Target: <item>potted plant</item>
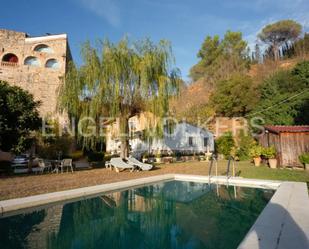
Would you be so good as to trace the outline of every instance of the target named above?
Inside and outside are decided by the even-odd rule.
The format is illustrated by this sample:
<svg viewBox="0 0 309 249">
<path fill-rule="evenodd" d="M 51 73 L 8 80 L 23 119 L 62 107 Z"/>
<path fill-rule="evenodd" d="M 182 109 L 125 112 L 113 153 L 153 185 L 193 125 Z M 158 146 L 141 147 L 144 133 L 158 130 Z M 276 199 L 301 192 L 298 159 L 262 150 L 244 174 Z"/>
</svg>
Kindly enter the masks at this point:
<svg viewBox="0 0 309 249">
<path fill-rule="evenodd" d="M 176 154 L 173 152 L 171 152 L 172 161 L 174 164 L 177 160 Z"/>
<path fill-rule="evenodd" d="M 206 163 L 206 158 L 205 153 L 203 153 L 201 152 L 199 156 L 199 161 L 205 161 Z"/>
<path fill-rule="evenodd" d="M 306 170 L 309 170 L 309 152 L 305 152 L 307 153 L 304 153 L 299 156 L 299 160 L 304 166 Z"/>
<path fill-rule="evenodd" d="M 262 153 L 265 158 L 269 160 L 268 161 L 270 168 L 277 168 L 277 162 L 276 155 L 276 151 L 274 146 L 269 147 L 263 148 L 263 153 Z"/>
<path fill-rule="evenodd" d="M 206 152 L 205 153 L 205 161 L 208 162 L 211 157 L 213 153 L 209 151 L 208 151 Z"/>
<path fill-rule="evenodd" d="M 262 148 L 260 145 L 255 145 L 250 148 L 249 153 L 250 157 L 253 158 L 254 164 L 256 166 L 260 166 L 261 162 Z"/>
</svg>

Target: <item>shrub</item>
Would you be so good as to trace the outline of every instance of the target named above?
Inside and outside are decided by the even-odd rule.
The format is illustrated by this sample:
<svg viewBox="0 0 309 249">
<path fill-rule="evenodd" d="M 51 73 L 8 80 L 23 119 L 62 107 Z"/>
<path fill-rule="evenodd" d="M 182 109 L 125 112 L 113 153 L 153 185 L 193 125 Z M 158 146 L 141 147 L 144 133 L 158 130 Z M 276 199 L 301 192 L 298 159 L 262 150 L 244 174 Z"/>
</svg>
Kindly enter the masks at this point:
<svg viewBox="0 0 309 249">
<path fill-rule="evenodd" d="M 263 147 L 259 145 L 255 144 L 257 145 L 254 145 L 250 148 L 249 153 L 250 157 L 252 158 L 256 158 L 261 156 L 263 151 Z"/>
<path fill-rule="evenodd" d="M 91 162 L 100 162 L 104 161 L 104 153 L 102 152 L 89 152 L 87 156 L 88 157 L 88 161 Z"/>
<path fill-rule="evenodd" d="M 73 142 L 73 137 L 72 137 L 67 133 L 60 133 L 61 127 L 60 125 L 57 121 L 51 120 L 47 124 L 51 127 L 47 129 L 46 128 L 46 133 L 49 134 L 54 134 L 54 136 L 45 136 L 42 133 L 38 132 L 35 137 L 36 139 L 36 144 L 37 154 L 41 157 L 47 159 L 58 159 L 59 156 L 63 157 L 61 158 L 67 157 L 71 157 L 70 154 L 70 150 L 72 146 Z"/>
<path fill-rule="evenodd" d="M 237 139 L 238 141 L 238 147 L 236 151 L 236 156 L 237 156 L 239 160 L 246 160 L 250 159 L 250 153 L 249 155 L 250 149 L 250 148 L 256 144 L 255 140 L 249 135 L 245 135 L 242 131 L 242 133 L 240 133 Z"/>
<path fill-rule="evenodd" d="M 215 144 L 217 153 L 221 154 L 225 156 L 225 158 L 228 158 L 231 154 L 232 151 L 235 146 L 235 142 L 231 132 L 227 132 L 225 133 L 215 141 Z"/>
<path fill-rule="evenodd" d="M 69 157 L 72 158 L 73 161 L 76 161 L 80 159 L 84 156 L 84 154 L 82 150 L 79 150 L 75 151 L 71 153 L 70 153 Z"/>
<path fill-rule="evenodd" d="M 105 162 L 106 161 L 110 161 L 112 157 L 113 158 L 118 157 L 120 156 L 116 154 L 111 155 L 113 154 L 105 154 L 104 157 Z"/>
<path fill-rule="evenodd" d="M 271 159 L 275 158 L 276 154 L 276 150 L 274 146 L 270 146 L 272 147 L 264 147 L 262 150 L 262 155 L 267 159 Z"/>
<path fill-rule="evenodd" d="M 182 152 L 178 150 L 176 152 L 175 150 L 175 155 L 177 159 L 180 159 L 182 155 Z"/>
<path fill-rule="evenodd" d="M 301 154 L 299 157 L 299 161 L 303 164 L 309 164 L 309 152 L 308 152 Z"/>
<path fill-rule="evenodd" d="M 13 169 L 12 171 L 11 162 L 9 161 L 0 161 L 0 173 L 3 173 L 8 174 L 12 173 Z"/>
<path fill-rule="evenodd" d="M 42 137 L 38 136 L 37 139 L 37 147 L 36 145 L 37 150 L 37 154 L 41 157 L 47 159 L 58 159 L 59 155 L 59 151 L 61 153 L 61 157 L 67 156 L 70 154 L 69 151 L 72 144 L 72 137 L 71 137 L 67 135 L 62 135 L 64 136 L 57 136 L 52 139 L 48 140 Z"/>
</svg>

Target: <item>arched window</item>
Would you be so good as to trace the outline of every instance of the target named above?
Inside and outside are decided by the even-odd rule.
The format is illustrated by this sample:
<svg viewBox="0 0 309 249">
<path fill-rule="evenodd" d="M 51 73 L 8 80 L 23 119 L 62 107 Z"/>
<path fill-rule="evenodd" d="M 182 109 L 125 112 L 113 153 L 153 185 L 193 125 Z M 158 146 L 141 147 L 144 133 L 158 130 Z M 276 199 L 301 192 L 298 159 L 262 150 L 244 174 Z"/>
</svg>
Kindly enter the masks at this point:
<svg viewBox="0 0 309 249">
<path fill-rule="evenodd" d="M 39 44 L 41 45 L 37 45 L 34 49 L 34 51 L 46 53 L 54 53 L 53 49 L 48 46 L 44 44 Z"/>
<path fill-rule="evenodd" d="M 61 68 L 60 67 L 60 63 L 55 59 L 51 59 L 47 60 L 47 61 L 45 65 L 46 68 L 57 69 Z"/>
<path fill-rule="evenodd" d="M 11 53 L 7 53 L 9 54 L 4 55 L 2 59 L 3 62 L 18 63 L 18 58 L 15 54 Z"/>
<path fill-rule="evenodd" d="M 26 58 L 24 62 L 24 65 L 33 66 L 40 66 L 40 62 L 39 59 L 33 56 L 30 56 Z"/>
</svg>

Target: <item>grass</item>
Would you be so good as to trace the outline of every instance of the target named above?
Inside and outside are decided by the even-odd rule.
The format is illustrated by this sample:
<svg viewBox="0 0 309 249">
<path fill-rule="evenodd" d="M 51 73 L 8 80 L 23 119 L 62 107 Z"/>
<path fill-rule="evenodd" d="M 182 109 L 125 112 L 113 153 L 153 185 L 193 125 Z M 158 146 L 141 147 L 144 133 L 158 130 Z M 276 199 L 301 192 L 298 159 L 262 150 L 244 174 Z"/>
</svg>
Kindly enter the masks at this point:
<svg viewBox="0 0 309 249">
<path fill-rule="evenodd" d="M 245 178 L 266 179 L 272 180 L 293 181 L 304 182 L 309 183 L 309 172 L 304 170 L 280 169 L 282 168 L 276 169 L 272 169 L 267 166 L 263 165 L 259 167 L 254 166 L 248 162 L 238 162 L 236 166 L 236 170 L 237 174 L 238 175 Z"/>
</svg>

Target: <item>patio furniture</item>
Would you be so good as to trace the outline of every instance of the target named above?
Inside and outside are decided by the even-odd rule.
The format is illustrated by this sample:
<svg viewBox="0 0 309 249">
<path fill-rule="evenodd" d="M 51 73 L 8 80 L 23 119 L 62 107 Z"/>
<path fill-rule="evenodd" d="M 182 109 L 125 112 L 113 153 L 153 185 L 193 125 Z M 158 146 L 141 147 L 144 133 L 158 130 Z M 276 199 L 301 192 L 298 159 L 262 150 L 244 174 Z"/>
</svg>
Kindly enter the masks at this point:
<svg viewBox="0 0 309 249">
<path fill-rule="evenodd" d="M 148 171 L 152 169 L 153 167 L 153 165 L 145 163 L 143 163 L 139 161 L 135 158 L 133 157 L 129 157 L 128 159 L 128 163 L 134 166 L 139 169 L 144 171 Z"/>
<path fill-rule="evenodd" d="M 62 172 L 63 174 L 63 169 L 66 168 L 67 168 L 67 173 L 69 169 L 70 169 L 73 174 L 73 172 L 72 159 L 63 159 L 60 165 L 61 174 Z"/>
<path fill-rule="evenodd" d="M 32 168 L 32 171 L 36 173 L 41 173 L 43 174 L 46 169 L 49 173 L 52 169 L 52 167 L 51 162 L 45 161 L 41 159 L 39 159 L 38 163 L 38 167 Z"/>
<path fill-rule="evenodd" d="M 121 170 L 122 171 L 126 169 L 130 169 L 131 172 L 133 172 L 136 167 L 135 166 L 124 161 L 121 157 L 116 157 L 118 158 L 112 158 L 110 161 L 111 166 L 113 166 L 118 174 L 120 171 Z"/>
<path fill-rule="evenodd" d="M 51 160 L 49 161 L 51 164 L 52 169 L 51 173 L 58 173 L 62 162 L 62 160 Z"/>
</svg>

